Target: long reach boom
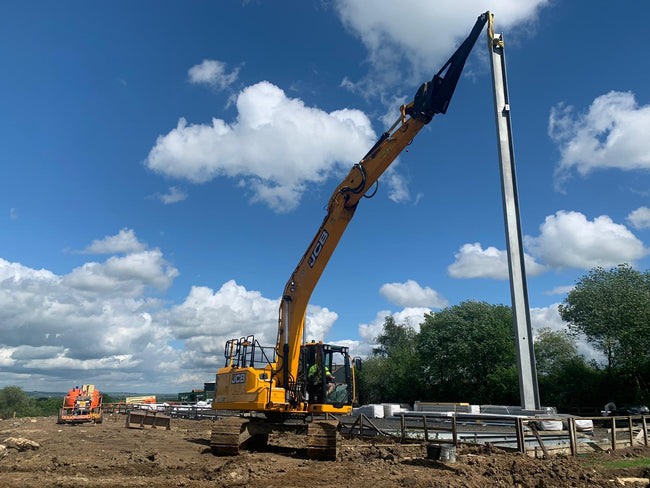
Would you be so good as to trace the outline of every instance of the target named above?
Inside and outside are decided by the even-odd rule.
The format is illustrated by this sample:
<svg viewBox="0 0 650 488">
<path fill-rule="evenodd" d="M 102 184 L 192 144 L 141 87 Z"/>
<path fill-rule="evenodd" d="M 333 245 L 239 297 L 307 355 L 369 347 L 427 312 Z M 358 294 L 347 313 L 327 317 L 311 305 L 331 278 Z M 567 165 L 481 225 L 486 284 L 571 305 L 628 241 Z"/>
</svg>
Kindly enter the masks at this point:
<svg viewBox="0 0 650 488">
<path fill-rule="evenodd" d="M 429 123 L 434 115 L 446 113 L 466 61 L 489 16 L 487 12 L 479 16 L 470 34 L 434 77 L 421 85 L 412 102 L 400 108 L 400 116 L 390 129 L 384 133 L 361 161 L 353 166 L 349 174 L 335 190 L 329 202 L 326 215 L 318 231 L 286 284 L 279 309 L 278 335 L 276 344 L 277 360 L 274 375 L 278 386 L 286 388 L 295 381 L 298 372 L 300 351 L 306 310 L 311 295 L 348 224 L 352 218 L 360 200 L 376 182 L 383 173 L 425 125 Z"/>
</svg>

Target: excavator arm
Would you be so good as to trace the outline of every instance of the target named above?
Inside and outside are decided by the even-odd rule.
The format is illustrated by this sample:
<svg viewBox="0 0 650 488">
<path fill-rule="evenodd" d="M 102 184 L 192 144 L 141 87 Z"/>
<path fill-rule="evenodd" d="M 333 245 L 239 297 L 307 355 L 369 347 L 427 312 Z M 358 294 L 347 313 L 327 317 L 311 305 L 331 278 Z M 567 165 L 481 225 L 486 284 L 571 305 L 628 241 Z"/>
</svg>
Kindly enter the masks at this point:
<svg viewBox="0 0 650 488">
<path fill-rule="evenodd" d="M 286 284 L 279 309 L 278 335 L 276 344 L 277 358 L 275 374 L 277 385 L 288 389 L 296 379 L 306 310 L 310 297 L 347 226 L 354 214 L 360 199 L 365 195 L 383 173 L 426 124 L 430 122 L 435 114 L 446 112 L 468 56 L 490 15 L 486 12 L 478 18 L 470 34 L 436 75 L 420 87 L 411 103 L 401 107 L 400 116 L 390 129 L 384 133 L 361 161 L 355 164 L 347 176 L 335 190 L 329 202 L 326 215 L 314 238 Z"/>
</svg>

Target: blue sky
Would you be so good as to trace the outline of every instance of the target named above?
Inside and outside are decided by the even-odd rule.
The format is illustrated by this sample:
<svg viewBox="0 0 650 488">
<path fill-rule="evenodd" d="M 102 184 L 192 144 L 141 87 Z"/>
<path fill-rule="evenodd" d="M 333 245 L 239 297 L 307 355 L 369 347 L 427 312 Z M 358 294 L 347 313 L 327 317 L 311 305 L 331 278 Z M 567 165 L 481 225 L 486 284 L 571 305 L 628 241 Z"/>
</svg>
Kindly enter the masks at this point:
<svg viewBox="0 0 650 488">
<path fill-rule="evenodd" d="M 399 104 L 410 101 L 421 83 L 430 79 L 467 35 L 479 14 L 489 9 L 495 14 L 495 30 L 504 34 L 531 313 L 534 327 L 564 328 L 556 310 L 575 281 L 594 266 L 610 267 L 626 262 L 647 270 L 650 233 L 650 89 L 646 25 L 650 5 L 632 1 L 623 9 L 601 1 L 556 2 L 543 0 L 461 1 L 441 5 L 348 0 L 259 2 L 12 2 L 0 7 L 1 104 L 0 201 L 0 386 L 19 385 L 26 389 L 64 390 L 75 384 L 92 383 L 104 391 L 174 392 L 196 387 L 213 378 L 227 339 L 252 334 L 270 346 L 275 340 L 278 304 L 284 285 L 319 227 L 333 189 L 398 115 Z M 484 32 L 470 57 L 447 114 L 436 116 L 381 178 L 376 196 L 362 202 L 313 295 L 307 318 L 308 338 L 347 343 L 357 355 L 369 352 L 387 314 L 417 328 L 423 314 L 468 300 L 510 304 L 489 56 Z"/>
</svg>

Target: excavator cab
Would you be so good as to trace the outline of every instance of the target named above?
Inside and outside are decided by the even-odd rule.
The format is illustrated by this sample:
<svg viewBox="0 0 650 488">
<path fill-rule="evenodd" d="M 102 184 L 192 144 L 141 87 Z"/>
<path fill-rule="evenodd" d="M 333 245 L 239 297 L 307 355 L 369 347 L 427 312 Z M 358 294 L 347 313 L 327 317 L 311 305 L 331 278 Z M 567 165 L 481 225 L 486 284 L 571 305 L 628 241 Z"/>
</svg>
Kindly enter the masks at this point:
<svg viewBox="0 0 650 488">
<path fill-rule="evenodd" d="M 298 378 L 306 395 L 309 411 L 316 413 L 333 412 L 346 406 L 351 406 L 354 396 L 354 392 L 351 365 L 347 347 L 311 342 L 302 345 L 300 358 Z"/>
</svg>

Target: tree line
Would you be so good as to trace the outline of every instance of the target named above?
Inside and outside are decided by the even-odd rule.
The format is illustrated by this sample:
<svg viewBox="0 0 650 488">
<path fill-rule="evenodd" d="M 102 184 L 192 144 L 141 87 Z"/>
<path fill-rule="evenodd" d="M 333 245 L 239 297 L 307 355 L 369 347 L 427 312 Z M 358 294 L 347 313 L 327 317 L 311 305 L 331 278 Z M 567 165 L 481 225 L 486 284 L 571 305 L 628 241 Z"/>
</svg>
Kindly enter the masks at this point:
<svg viewBox="0 0 650 488">
<path fill-rule="evenodd" d="M 42 398 L 37 398 L 29 397 L 20 386 L 8 386 L 0 389 L 0 418 L 5 419 L 13 417 L 29 417 L 57 415 L 58 412 L 62 405 L 62 397 Z"/>
<path fill-rule="evenodd" d="M 559 307 L 560 316 L 567 324 L 567 329 L 558 331 L 545 327 L 537 331 L 534 346 L 541 402 L 545 406 L 555 406 L 560 411 L 576 411 L 586 407 L 601 408 L 610 401 L 618 405 L 649 404 L 650 398 L 650 271 L 640 272 L 624 264 L 610 269 L 595 268 L 580 278 Z M 377 345 L 359 373 L 359 403 L 411 403 L 419 401 L 520 405 L 517 362 L 512 310 L 509 306 L 475 301 L 466 301 L 434 313 L 426 314 L 418 330 L 406 324 L 397 324 L 392 316 L 386 316 L 382 332 L 375 340 Z M 603 355 L 604 361 L 589 360 L 578 352 L 577 340 L 585 340 Z"/>
<path fill-rule="evenodd" d="M 39 398 L 29 396 L 20 386 L 6 386 L 0 390 L 0 419 L 27 417 L 50 416 L 56 416 L 63 405 L 63 395 L 57 397 Z M 103 403 L 110 403 L 118 401 L 109 395 L 103 394 Z"/>
<path fill-rule="evenodd" d="M 534 345 L 541 402 L 544 406 L 556 406 L 560 412 L 589 407 L 601 408 L 612 401 L 619 405 L 650 404 L 650 271 L 640 272 L 625 264 L 610 269 L 595 268 L 579 280 L 558 309 L 568 329 L 559 331 L 546 327 L 538 331 Z M 439 402 L 467 402 L 473 404 L 520 405 L 512 310 L 509 306 L 473 301 L 467 301 L 426 315 L 418 331 L 406 324 L 397 324 L 392 316 L 386 317 L 382 332 L 375 340 L 377 345 L 358 374 L 359 404 L 390 402 L 413 404 L 416 400 Z M 56 415 L 64 398 L 31 398 L 18 386 L 8 386 L 0 389 L 0 418 Z M 602 355 L 605 361 L 586 360 L 577 350 L 577 339 L 588 341 Z M 115 400 L 104 395 L 104 403 Z"/>
</svg>

